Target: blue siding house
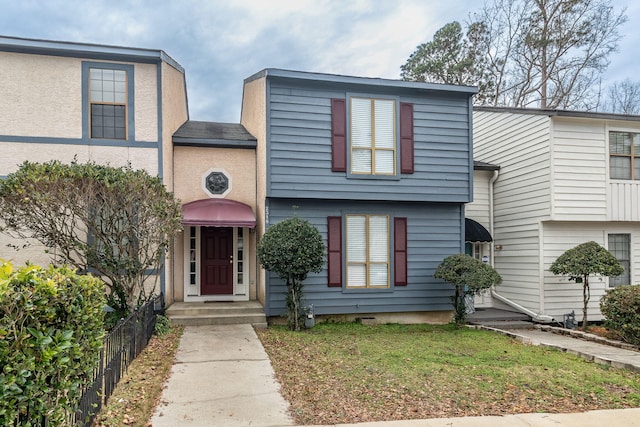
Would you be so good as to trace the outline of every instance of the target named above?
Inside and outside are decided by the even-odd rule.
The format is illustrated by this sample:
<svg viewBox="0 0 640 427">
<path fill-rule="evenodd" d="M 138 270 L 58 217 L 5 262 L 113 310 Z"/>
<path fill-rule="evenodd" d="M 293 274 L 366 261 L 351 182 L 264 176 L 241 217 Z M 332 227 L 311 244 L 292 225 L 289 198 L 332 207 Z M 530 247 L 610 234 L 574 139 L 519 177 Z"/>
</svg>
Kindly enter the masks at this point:
<svg viewBox="0 0 640 427">
<path fill-rule="evenodd" d="M 472 97 L 477 89 L 469 87 L 267 69 L 245 79 L 241 123 L 257 140 L 257 232 L 259 236 L 271 225 L 294 215 L 308 220 L 321 231 L 327 246 L 327 266 L 321 273 L 312 275 L 305 281 L 305 304 L 314 306 L 316 315 L 343 315 L 402 320 L 400 314 L 413 316 L 416 321 L 448 321 L 451 309 L 449 285 L 433 278 L 434 269 L 446 256 L 464 251 L 464 205 L 472 200 L 473 174 L 472 141 Z M 263 302 L 267 317 L 285 313 L 285 285 L 276 275 L 266 272 L 258 281 L 258 299 Z"/>
</svg>

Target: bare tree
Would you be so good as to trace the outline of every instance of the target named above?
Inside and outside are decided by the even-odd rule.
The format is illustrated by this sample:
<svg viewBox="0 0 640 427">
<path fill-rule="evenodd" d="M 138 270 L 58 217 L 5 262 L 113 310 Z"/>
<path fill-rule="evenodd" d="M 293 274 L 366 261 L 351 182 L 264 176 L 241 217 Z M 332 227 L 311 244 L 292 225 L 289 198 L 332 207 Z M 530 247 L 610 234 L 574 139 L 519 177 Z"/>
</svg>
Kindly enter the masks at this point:
<svg viewBox="0 0 640 427">
<path fill-rule="evenodd" d="M 496 105 L 523 107 L 533 106 L 541 108 L 583 109 L 590 110 L 595 107 L 600 77 L 608 65 L 608 58 L 616 49 L 620 36 L 618 30 L 627 18 L 624 12 L 616 13 L 608 0 L 537 0 L 533 2 L 524 0 L 493 0 L 475 19 L 487 23 L 491 47 L 488 55 L 494 58 L 491 63 L 493 77 L 496 81 Z"/>
<path fill-rule="evenodd" d="M 608 89 L 607 96 L 604 105 L 604 110 L 609 112 L 623 114 L 636 115 L 640 114 L 640 81 L 633 82 L 629 79 L 613 83 Z"/>
<path fill-rule="evenodd" d="M 608 66 L 610 54 L 614 52 L 620 39 L 619 28 L 626 20 L 625 10 L 617 13 L 607 0 L 489 0 L 481 11 L 471 16 L 466 39 L 462 39 L 462 30 L 452 32 L 449 23 L 435 34 L 433 41 L 419 46 L 402 68 L 402 77 L 419 81 L 421 74 L 433 78 L 426 70 L 441 70 L 450 64 L 471 72 L 463 82 L 481 87 L 476 103 L 500 106 L 594 110 L 600 99 L 601 76 Z M 458 75 L 442 73 L 444 83 L 459 84 Z M 457 39 L 446 38 L 460 43 L 442 43 L 443 35 L 456 35 Z"/>
</svg>

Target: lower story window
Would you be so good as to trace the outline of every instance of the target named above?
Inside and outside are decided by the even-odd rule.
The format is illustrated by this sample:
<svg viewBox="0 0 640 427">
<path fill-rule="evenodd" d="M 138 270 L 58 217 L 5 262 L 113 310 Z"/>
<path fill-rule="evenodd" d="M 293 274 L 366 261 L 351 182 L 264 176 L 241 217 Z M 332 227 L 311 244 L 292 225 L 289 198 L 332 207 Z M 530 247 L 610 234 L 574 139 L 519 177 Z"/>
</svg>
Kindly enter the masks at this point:
<svg viewBox="0 0 640 427">
<path fill-rule="evenodd" d="M 621 285 L 627 285 L 631 284 L 630 279 L 630 234 L 608 234 L 608 249 L 616 258 L 624 269 L 624 271 L 621 275 L 609 278 L 609 287 L 615 287 Z"/>
<path fill-rule="evenodd" d="M 346 215 L 347 277 L 347 288 L 388 288 L 390 283 L 389 236 L 389 217 L 385 215 Z"/>
</svg>

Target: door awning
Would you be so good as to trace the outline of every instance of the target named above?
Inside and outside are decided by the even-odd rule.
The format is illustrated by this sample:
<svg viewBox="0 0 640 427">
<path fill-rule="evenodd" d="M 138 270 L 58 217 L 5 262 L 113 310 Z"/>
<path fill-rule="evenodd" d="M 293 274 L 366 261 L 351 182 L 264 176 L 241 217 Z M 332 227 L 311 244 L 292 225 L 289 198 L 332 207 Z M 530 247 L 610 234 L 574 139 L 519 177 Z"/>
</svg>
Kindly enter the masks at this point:
<svg viewBox="0 0 640 427">
<path fill-rule="evenodd" d="M 474 220 L 465 217 L 465 242 L 492 242 L 492 237 L 485 227 L 479 223 Z"/>
<path fill-rule="evenodd" d="M 202 199 L 182 205 L 183 224 L 193 226 L 228 227 L 244 227 L 255 228 L 256 223 L 256 219 L 251 207 L 243 203 L 226 199 Z"/>
</svg>

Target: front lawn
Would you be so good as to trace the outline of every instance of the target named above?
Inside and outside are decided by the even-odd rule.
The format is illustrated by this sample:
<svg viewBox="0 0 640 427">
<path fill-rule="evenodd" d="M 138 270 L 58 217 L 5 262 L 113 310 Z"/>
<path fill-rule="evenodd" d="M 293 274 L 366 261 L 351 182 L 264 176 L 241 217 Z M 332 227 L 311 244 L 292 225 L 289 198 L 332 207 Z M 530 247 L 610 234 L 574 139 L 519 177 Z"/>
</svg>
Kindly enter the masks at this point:
<svg viewBox="0 0 640 427">
<path fill-rule="evenodd" d="M 542 412 L 576 412 L 597 409 L 640 407 L 640 374 L 587 362 L 580 358 L 552 349 L 526 345 L 500 334 L 474 329 L 427 325 L 401 325 L 322 324 L 303 332 L 292 332 L 280 326 L 257 331 L 270 358 L 283 394 L 290 404 L 293 416 L 300 424 L 329 424 L 371 421 Z"/>
</svg>

